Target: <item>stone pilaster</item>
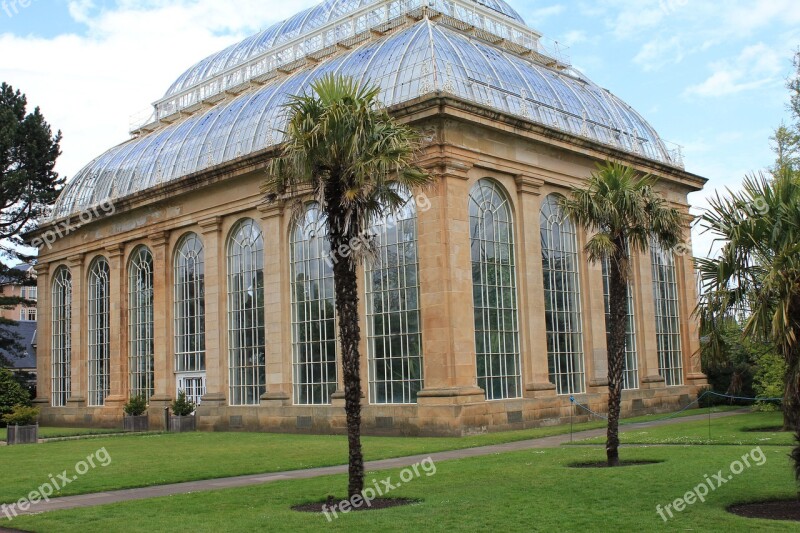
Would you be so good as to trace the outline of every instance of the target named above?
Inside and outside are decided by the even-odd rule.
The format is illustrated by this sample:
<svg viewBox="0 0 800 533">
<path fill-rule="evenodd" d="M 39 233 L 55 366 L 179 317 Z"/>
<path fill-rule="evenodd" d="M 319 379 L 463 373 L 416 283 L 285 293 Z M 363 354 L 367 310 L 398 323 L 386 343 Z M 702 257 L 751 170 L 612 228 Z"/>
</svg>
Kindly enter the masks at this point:
<svg viewBox="0 0 800 533">
<path fill-rule="evenodd" d="M 523 379 L 526 397 L 555 397 L 556 386 L 549 381 L 548 357 L 544 308 L 544 289 L 542 277 L 541 246 L 539 215 L 541 204 L 541 188 L 545 181 L 537 177 L 525 174 L 516 176 L 517 192 L 517 205 L 516 216 L 518 241 L 516 245 L 518 268 L 517 275 L 519 282 L 519 301 L 523 367 Z"/>
<path fill-rule="evenodd" d="M 154 314 L 153 335 L 154 357 L 154 393 L 151 402 L 170 402 L 174 395 L 174 379 L 171 343 L 167 335 L 168 327 L 167 323 L 171 316 L 169 311 L 171 299 L 168 289 L 168 271 L 170 264 L 167 246 L 169 239 L 169 231 L 159 231 L 149 235 L 149 240 L 152 246 L 153 264 L 153 308 Z"/>
<path fill-rule="evenodd" d="M 110 279 L 109 302 L 109 321 L 110 391 L 105 403 L 106 406 L 119 407 L 128 400 L 129 380 L 128 376 L 127 313 L 128 304 L 127 285 L 127 269 L 124 262 L 125 247 L 122 243 L 106 247 L 106 255 L 109 265 Z"/>
<path fill-rule="evenodd" d="M 586 380 L 587 388 L 598 388 L 593 392 L 606 393 L 608 384 L 608 357 L 605 315 L 606 311 L 602 270 L 602 262 L 589 262 L 584 251 L 585 242 L 579 244 L 579 267 L 581 282 L 582 308 L 581 317 L 584 328 L 584 341 Z M 586 241 L 592 236 L 586 235 Z"/>
<path fill-rule="evenodd" d="M 215 216 L 199 221 L 203 242 L 204 260 L 205 321 L 206 371 L 206 393 L 202 398 L 201 408 L 225 405 L 227 377 L 227 353 L 225 341 L 225 335 L 227 320 L 225 313 L 226 280 L 224 276 L 224 252 L 221 234 L 222 218 Z"/>
<path fill-rule="evenodd" d="M 292 396 L 292 357 L 290 317 L 291 313 L 289 298 L 288 253 L 289 248 L 286 231 L 284 231 L 284 206 L 282 201 L 274 204 L 263 204 L 258 207 L 261 217 L 260 223 L 264 237 L 264 311 L 266 342 L 266 392 L 261 396 L 262 403 L 281 405 L 290 403 Z"/>
<path fill-rule="evenodd" d="M 68 403 L 69 407 L 86 407 L 88 392 L 88 338 L 86 334 L 88 324 L 87 319 L 87 304 L 88 296 L 86 272 L 84 265 L 84 254 L 80 253 L 69 257 L 67 262 L 72 278 L 71 327 L 71 393 Z M 45 357 L 49 361 L 51 354 L 46 352 Z M 37 353 L 42 353 L 38 348 Z"/>
<path fill-rule="evenodd" d="M 634 286 L 634 295 L 638 312 L 636 317 L 639 366 L 640 388 L 644 389 L 653 388 L 660 388 L 665 386 L 665 379 L 659 374 L 658 353 L 657 343 L 651 255 L 649 249 L 639 255 L 634 264 L 638 267 L 634 275 L 638 281 Z"/>
<path fill-rule="evenodd" d="M 684 384 L 699 386 L 707 385 L 707 379 L 702 371 L 700 353 L 700 341 L 699 322 L 694 313 L 698 300 L 698 291 L 697 280 L 690 238 L 685 243 L 675 254 L 676 274 L 678 285 L 680 324 L 683 358 Z M 693 218 L 688 212 L 684 212 L 685 227 L 690 227 Z"/>
<path fill-rule="evenodd" d="M 419 213 L 418 223 L 419 235 L 420 294 L 423 340 L 424 387 L 418 397 L 419 404 L 456 404 L 484 400 L 483 391 L 477 386 L 474 335 L 468 199 L 469 191 L 467 177 L 470 165 L 457 161 L 447 161 L 441 167 L 436 185 L 428 191 L 431 209 Z"/>
</svg>

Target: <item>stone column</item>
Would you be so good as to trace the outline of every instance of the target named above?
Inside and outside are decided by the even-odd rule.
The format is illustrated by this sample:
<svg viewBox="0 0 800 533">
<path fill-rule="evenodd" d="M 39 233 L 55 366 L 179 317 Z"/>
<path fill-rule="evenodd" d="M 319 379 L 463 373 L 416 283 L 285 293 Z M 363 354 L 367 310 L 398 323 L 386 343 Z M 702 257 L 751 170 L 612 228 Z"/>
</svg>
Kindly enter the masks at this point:
<svg viewBox="0 0 800 533">
<path fill-rule="evenodd" d="M 170 300 L 168 286 L 168 276 L 167 271 L 170 262 L 167 247 L 169 236 L 169 231 L 160 231 L 149 235 L 149 240 L 152 245 L 153 263 L 153 310 L 154 314 L 153 335 L 154 357 L 154 393 L 151 399 L 151 403 L 163 402 L 168 403 L 172 401 L 174 385 L 173 362 L 170 356 L 171 352 L 167 335 L 167 322 L 173 314 L 169 312 Z"/>
<path fill-rule="evenodd" d="M 224 313 L 225 305 L 226 283 L 223 266 L 224 256 L 221 234 L 222 218 L 217 216 L 204 219 L 199 222 L 202 234 L 204 258 L 205 329 L 206 393 L 201 399 L 201 408 L 225 405 L 227 376 L 227 354 L 224 335 L 227 321 Z"/>
<path fill-rule="evenodd" d="M 423 341 L 424 387 L 419 394 L 419 404 L 442 403 L 460 404 L 484 399 L 483 390 L 477 387 L 474 336 L 470 242 L 468 210 L 468 187 L 467 174 L 471 166 L 462 162 L 450 160 L 441 165 L 437 183 L 428 193 L 431 207 L 428 211 L 418 213 L 418 229 L 421 309 Z"/>
<path fill-rule="evenodd" d="M 37 326 L 36 337 L 37 387 L 37 396 L 34 403 L 44 406 L 51 405 L 52 382 L 51 377 L 52 362 L 51 343 L 51 313 L 52 309 L 50 283 L 50 264 L 46 262 L 39 262 L 35 267 L 37 278 Z"/>
<path fill-rule="evenodd" d="M 121 407 L 128 399 L 129 383 L 128 374 L 127 315 L 128 301 L 126 277 L 127 271 L 124 262 L 125 245 L 117 244 L 106 248 L 110 275 L 109 306 L 109 319 L 110 391 L 105 403 L 106 407 Z"/>
<path fill-rule="evenodd" d="M 80 253 L 70 257 L 67 261 L 67 265 L 70 269 L 72 281 L 71 324 L 71 391 L 68 407 L 81 408 L 87 405 L 88 390 L 88 338 L 86 334 L 88 324 L 87 317 L 87 303 L 88 297 L 86 273 L 87 271 L 84 267 L 84 254 Z M 43 359 L 49 359 L 50 354 L 46 353 Z M 36 351 L 41 354 L 41 347 Z"/>
<path fill-rule="evenodd" d="M 556 387 L 549 379 L 548 357 L 542 272 L 542 259 L 539 214 L 541 206 L 541 188 L 544 183 L 543 179 L 530 175 L 516 175 L 518 200 L 517 221 L 519 240 L 516 245 L 518 268 L 520 314 L 519 319 L 522 340 L 523 376 L 526 397 L 552 397 L 556 395 Z"/>
<path fill-rule="evenodd" d="M 266 392 L 261 396 L 262 403 L 282 405 L 290 403 L 292 396 L 292 358 L 291 351 L 289 285 L 287 273 L 288 263 L 288 245 L 287 236 L 284 230 L 283 202 L 267 205 L 263 204 L 258 207 L 261 217 L 261 226 L 264 237 L 264 308 L 266 343 Z"/>
</svg>

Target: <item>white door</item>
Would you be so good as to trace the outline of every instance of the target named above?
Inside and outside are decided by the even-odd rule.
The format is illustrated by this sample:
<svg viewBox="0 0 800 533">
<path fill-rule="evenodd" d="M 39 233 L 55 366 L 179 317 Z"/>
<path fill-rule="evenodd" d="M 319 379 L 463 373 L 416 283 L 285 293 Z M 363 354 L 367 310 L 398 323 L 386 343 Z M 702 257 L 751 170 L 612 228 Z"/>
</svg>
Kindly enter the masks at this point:
<svg viewBox="0 0 800 533">
<path fill-rule="evenodd" d="M 185 391 L 187 399 L 197 405 L 199 405 L 201 401 L 201 397 L 205 394 L 206 385 L 205 384 L 205 373 L 186 373 L 177 375 L 177 391 Z"/>
</svg>

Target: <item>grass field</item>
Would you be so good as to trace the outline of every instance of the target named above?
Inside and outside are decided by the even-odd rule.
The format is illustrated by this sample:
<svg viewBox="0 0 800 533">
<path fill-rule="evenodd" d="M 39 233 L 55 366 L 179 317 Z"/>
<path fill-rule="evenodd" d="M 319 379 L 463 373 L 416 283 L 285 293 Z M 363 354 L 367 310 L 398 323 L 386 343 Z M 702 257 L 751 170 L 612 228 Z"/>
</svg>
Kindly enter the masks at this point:
<svg viewBox="0 0 800 533">
<path fill-rule="evenodd" d="M 45 438 L 51 438 L 94 435 L 118 433 L 122 433 L 121 429 L 82 428 L 46 427 L 40 427 L 38 433 L 40 439 Z M 7 441 L 7 432 L 6 428 L 0 428 L 0 441 Z"/>
<path fill-rule="evenodd" d="M 208 532 L 257 530 L 280 531 L 410 531 L 440 532 L 469 531 L 527 532 L 532 531 L 708 531 L 743 532 L 798 531 L 797 524 L 744 519 L 725 512 L 727 505 L 752 499 L 787 498 L 796 494 L 787 458 L 788 448 L 775 446 L 763 447 L 765 460 L 761 466 L 753 465 L 708 495 L 704 503 L 697 502 L 665 523 L 655 509 L 674 501 L 718 471 L 729 472 L 731 463 L 750 451 L 750 446 L 678 447 L 634 448 L 624 450 L 624 458 L 664 461 L 658 464 L 611 469 L 569 469 L 570 463 L 603 459 L 603 449 L 578 447 L 525 451 L 438 463 L 434 476 L 421 475 L 392 492 L 390 496 L 419 499 L 416 505 L 363 513 L 349 513 L 329 522 L 321 515 L 294 512 L 289 507 L 299 503 L 324 500 L 331 493 L 342 496 L 347 483 L 344 475 L 296 481 L 285 481 L 247 488 L 198 493 L 23 517 L 10 524 L 19 529 L 42 532 L 120 532 L 185 531 Z M 399 481 L 398 471 L 369 473 L 368 480 L 392 476 L 392 483 Z"/>
<path fill-rule="evenodd" d="M 647 428 L 637 429 L 635 424 L 624 427 L 625 432 L 621 434 L 621 443 L 626 444 L 659 444 L 726 445 L 774 445 L 785 446 L 794 444 L 794 436 L 791 432 L 768 431 L 752 431 L 761 428 L 773 428 L 782 424 L 783 418 L 781 412 L 755 412 L 747 414 L 711 420 L 709 440 L 709 424 L 702 421 Z M 605 438 L 594 438 L 580 441 L 575 444 L 600 444 L 605 442 Z"/>
</svg>

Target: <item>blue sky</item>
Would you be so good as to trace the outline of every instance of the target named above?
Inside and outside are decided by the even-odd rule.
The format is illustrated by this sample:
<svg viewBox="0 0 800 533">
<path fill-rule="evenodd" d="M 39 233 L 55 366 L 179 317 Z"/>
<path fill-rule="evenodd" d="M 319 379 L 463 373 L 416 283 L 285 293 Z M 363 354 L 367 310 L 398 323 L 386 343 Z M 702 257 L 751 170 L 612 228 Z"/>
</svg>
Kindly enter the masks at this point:
<svg viewBox="0 0 800 533">
<path fill-rule="evenodd" d="M 609 0 L 571 2 L 508 0 L 527 22 L 550 39 L 566 46 L 573 65 L 597 83 L 615 93 L 641 113 L 666 140 L 682 145 L 688 170 L 711 179 L 705 191 L 690 196 L 691 203 L 701 209 L 714 190 L 737 186 L 744 174 L 764 168 L 773 162 L 768 139 L 775 127 L 789 118 L 784 80 L 791 72 L 791 54 L 800 44 L 800 3 L 795 0 L 728 0 L 724 3 L 698 0 Z M 0 0 L 0 78 L 27 93 L 31 105 L 39 105 L 53 126 L 64 131 L 63 152 L 57 170 L 70 177 L 94 157 L 126 138 L 130 116 L 144 112 L 183 70 L 202 57 L 313 4 L 315 0 L 280 2 L 273 0 L 240 0 L 234 3 L 215 0 L 4 0 Z M 707 254 L 709 238 L 695 235 L 695 255 Z"/>
</svg>

